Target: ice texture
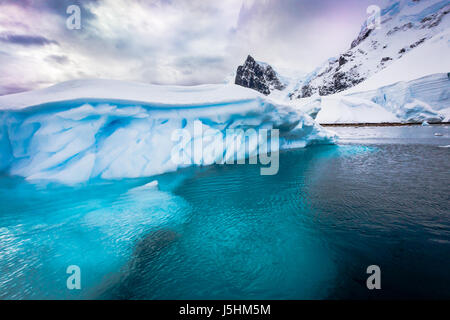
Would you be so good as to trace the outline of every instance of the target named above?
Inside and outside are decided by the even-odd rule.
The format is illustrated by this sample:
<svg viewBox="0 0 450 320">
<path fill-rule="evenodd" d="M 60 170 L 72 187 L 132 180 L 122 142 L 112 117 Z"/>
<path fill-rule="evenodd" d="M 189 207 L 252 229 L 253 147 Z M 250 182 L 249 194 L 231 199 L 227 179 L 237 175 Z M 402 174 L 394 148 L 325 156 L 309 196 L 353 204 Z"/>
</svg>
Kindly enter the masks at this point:
<svg viewBox="0 0 450 320">
<path fill-rule="evenodd" d="M 203 139 L 203 151 L 201 155 L 192 154 L 192 164 L 201 165 L 209 164 L 216 139 L 195 136 L 194 123 L 200 123 L 204 133 L 209 129 L 222 133 L 225 140 L 227 129 L 279 129 L 280 139 L 280 149 L 305 147 L 317 143 L 334 143 L 335 136 L 316 123 L 312 118 L 300 111 L 284 105 L 275 103 L 254 91 L 233 85 L 208 85 L 188 87 L 148 85 L 106 80 L 78 80 L 60 84 L 46 89 L 0 97 L 0 170 L 31 180 L 48 180 L 71 184 L 98 178 L 109 179 L 131 178 L 156 175 L 175 170 L 188 164 L 177 164 L 171 157 L 171 153 L 176 144 L 191 145 L 198 139 Z M 193 135 L 189 141 L 177 141 L 173 139 L 173 131 L 183 128 Z M 248 157 L 250 151 L 256 148 L 251 145 L 247 151 L 245 138 L 236 148 L 242 156 Z M 232 147 L 226 145 L 224 153 L 227 157 Z"/>
</svg>

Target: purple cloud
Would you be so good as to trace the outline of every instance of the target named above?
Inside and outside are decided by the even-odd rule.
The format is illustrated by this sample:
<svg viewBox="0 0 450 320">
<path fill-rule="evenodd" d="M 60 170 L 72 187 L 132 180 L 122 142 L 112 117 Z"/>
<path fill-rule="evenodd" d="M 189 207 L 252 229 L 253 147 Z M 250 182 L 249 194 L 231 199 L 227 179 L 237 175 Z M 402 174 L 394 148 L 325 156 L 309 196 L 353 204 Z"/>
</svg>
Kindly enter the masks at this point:
<svg viewBox="0 0 450 320">
<path fill-rule="evenodd" d="M 58 45 L 58 42 L 54 40 L 50 40 L 42 36 L 26 35 L 7 34 L 4 34 L 0 35 L 0 40 L 1 42 L 13 44 L 27 46 L 43 46 L 47 45 L 54 44 Z"/>
</svg>

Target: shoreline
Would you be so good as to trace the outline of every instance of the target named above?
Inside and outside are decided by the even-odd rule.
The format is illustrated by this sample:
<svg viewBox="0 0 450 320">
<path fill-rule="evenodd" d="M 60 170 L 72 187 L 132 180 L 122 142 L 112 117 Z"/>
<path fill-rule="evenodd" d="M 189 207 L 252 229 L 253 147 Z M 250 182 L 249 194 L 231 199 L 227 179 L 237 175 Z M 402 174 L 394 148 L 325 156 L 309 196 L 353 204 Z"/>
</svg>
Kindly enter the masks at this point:
<svg viewBox="0 0 450 320">
<path fill-rule="evenodd" d="M 406 126 L 422 126 L 422 123 L 402 123 L 398 122 L 400 123 L 346 123 L 328 124 L 324 124 L 320 123 L 321 126 L 326 127 L 385 127 Z M 428 124 L 431 125 L 450 125 L 450 122 L 432 122 Z"/>
</svg>

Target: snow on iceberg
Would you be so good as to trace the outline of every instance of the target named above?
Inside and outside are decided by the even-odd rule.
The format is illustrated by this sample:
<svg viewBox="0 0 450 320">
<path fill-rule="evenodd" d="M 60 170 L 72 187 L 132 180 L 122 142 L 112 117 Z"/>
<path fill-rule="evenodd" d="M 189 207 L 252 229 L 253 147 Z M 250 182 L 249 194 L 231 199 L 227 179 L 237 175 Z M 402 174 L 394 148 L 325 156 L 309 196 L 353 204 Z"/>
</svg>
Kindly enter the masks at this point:
<svg viewBox="0 0 450 320">
<path fill-rule="evenodd" d="M 113 179 L 151 176 L 175 170 L 183 166 L 172 161 L 171 153 L 177 141 L 173 141 L 173 131 L 180 129 L 193 130 L 194 123 L 200 123 L 204 129 L 213 129 L 226 135 L 227 129 L 279 129 L 279 149 L 304 147 L 318 143 L 334 143 L 335 136 L 323 128 L 307 115 L 288 106 L 274 103 L 255 91 L 232 85 L 207 85 L 188 87 L 150 85 L 108 80 L 78 80 L 58 84 L 50 88 L 0 97 L 0 170 L 32 180 L 49 180 L 72 184 L 96 178 Z M 245 140 L 235 148 L 244 150 L 244 157 L 249 155 Z M 206 161 L 196 159 L 195 164 L 205 165 Z M 191 144 L 200 137 L 192 135 Z M 202 156 L 206 158 L 211 156 L 204 152 Z M 203 148 L 209 150 L 206 141 Z"/>
</svg>

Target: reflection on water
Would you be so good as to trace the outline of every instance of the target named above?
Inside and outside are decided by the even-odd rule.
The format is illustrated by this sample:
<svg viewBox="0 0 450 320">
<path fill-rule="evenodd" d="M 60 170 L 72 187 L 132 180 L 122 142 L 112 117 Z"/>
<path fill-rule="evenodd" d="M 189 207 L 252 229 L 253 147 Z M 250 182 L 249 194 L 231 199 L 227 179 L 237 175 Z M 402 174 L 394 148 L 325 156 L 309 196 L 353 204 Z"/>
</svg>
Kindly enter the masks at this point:
<svg viewBox="0 0 450 320">
<path fill-rule="evenodd" d="M 73 188 L 54 185 L 33 185 L 16 178 L 0 177 L 0 298 L 7 298 L 220 299 L 253 299 L 445 297 L 449 297 L 450 230 L 449 148 L 438 148 L 450 144 L 447 126 L 376 128 L 334 128 L 342 137 L 340 146 L 318 146 L 280 154 L 280 172 L 274 176 L 261 176 L 258 165 L 220 166 L 187 169 L 157 177 L 159 188 L 137 188 L 156 178 L 94 183 Z M 382 290 L 376 292 L 365 289 L 366 267 L 373 264 L 380 265 L 382 274 Z M 82 291 L 67 291 L 65 267 L 72 264 L 79 265 L 82 271 Z M 434 132 L 442 132 L 443 136 L 434 136 Z"/>
<path fill-rule="evenodd" d="M 447 145 L 450 140 L 450 127 L 447 125 L 434 125 L 430 126 L 408 126 L 386 127 L 332 127 L 331 130 L 335 131 L 339 135 L 341 143 L 389 144 L 408 144 Z"/>
</svg>

